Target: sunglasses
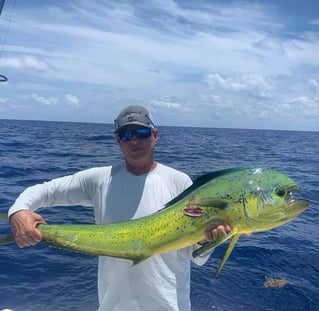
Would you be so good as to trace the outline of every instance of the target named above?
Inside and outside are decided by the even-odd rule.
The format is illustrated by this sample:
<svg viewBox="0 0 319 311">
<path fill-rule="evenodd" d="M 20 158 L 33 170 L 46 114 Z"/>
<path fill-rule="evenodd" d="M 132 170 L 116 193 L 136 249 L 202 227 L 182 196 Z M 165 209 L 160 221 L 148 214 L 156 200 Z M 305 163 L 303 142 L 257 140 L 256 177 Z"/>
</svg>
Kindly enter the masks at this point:
<svg viewBox="0 0 319 311">
<path fill-rule="evenodd" d="M 132 130 L 127 130 L 118 132 L 118 137 L 119 135 L 120 140 L 126 142 L 131 140 L 134 134 L 138 140 L 142 140 L 150 137 L 152 132 L 152 129 L 148 128 L 138 128 L 140 129 Z"/>
</svg>

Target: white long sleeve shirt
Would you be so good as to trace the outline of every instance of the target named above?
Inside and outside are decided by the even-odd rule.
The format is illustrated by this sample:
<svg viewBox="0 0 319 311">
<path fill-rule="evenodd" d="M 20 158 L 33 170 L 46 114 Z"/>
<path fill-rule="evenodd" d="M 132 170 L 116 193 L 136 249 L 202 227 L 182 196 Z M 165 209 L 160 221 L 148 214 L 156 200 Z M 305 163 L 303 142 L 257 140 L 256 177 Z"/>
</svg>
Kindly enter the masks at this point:
<svg viewBox="0 0 319 311">
<path fill-rule="evenodd" d="M 19 210 L 26 209 L 34 211 L 41 207 L 81 205 L 94 207 L 95 220 L 97 224 L 104 224 L 130 220 L 148 215 L 162 208 L 167 203 L 192 184 L 191 180 L 186 174 L 160 164 L 152 171 L 144 175 L 134 175 L 127 171 L 124 163 L 114 166 L 94 168 L 27 188 L 17 199 L 9 211 L 9 216 Z M 100 256 L 98 270 L 98 281 L 99 311 L 144 311 L 148 310 L 157 311 L 190 311 L 190 267 L 191 253 L 195 247 L 189 247 L 180 250 L 153 256 L 132 268 L 132 262 L 129 260 Z M 208 258 L 198 258 L 196 264 L 203 264 Z"/>
</svg>

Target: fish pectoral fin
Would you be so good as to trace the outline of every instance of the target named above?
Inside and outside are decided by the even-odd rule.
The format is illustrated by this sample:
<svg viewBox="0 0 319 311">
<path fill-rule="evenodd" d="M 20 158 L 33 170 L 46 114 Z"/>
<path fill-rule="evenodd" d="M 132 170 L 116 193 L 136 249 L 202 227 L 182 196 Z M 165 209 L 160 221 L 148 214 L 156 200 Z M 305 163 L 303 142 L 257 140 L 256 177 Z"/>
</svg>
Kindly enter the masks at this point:
<svg viewBox="0 0 319 311">
<path fill-rule="evenodd" d="M 14 242 L 14 238 L 12 234 L 8 234 L 6 235 L 0 235 L 0 245 L 2 245 Z"/>
<path fill-rule="evenodd" d="M 151 256 L 141 256 L 143 257 L 139 257 L 132 259 L 133 262 L 132 267 L 136 265 L 137 265 L 150 257 Z"/>
<path fill-rule="evenodd" d="M 217 269 L 215 273 L 215 278 L 217 277 L 221 270 L 223 266 L 229 257 L 235 246 L 240 236 L 240 234 L 235 234 L 233 237 L 233 238 L 228 247 L 224 256 Z"/>
<path fill-rule="evenodd" d="M 203 256 L 210 252 L 212 249 L 218 246 L 226 241 L 238 233 L 236 228 L 230 232 L 222 237 L 213 241 L 207 243 L 202 246 L 196 250 L 192 253 L 192 257 L 195 258 L 199 256 Z"/>
</svg>

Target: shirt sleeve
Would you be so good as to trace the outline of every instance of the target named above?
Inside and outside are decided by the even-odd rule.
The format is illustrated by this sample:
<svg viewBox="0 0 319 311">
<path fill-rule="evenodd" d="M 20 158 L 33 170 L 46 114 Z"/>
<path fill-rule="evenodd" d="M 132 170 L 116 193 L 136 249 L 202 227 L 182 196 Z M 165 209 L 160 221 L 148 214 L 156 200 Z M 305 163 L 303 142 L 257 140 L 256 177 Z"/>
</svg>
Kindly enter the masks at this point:
<svg viewBox="0 0 319 311">
<path fill-rule="evenodd" d="M 35 211 L 40 208 L 44 207 L 61 206 L 83 205 L 88 207 L 92 206 L 92 195 L 94 191 L 95 185 L 98 181 L 101 174 L 106 173 L 104 168 L 95 168 L 79 172 L 73 175 L 57 178 L 47 182 L 26 188 L 19 196 L 11 207 L 8 212 L 8 216 L 20 210 L 28 210 Z"/>
</svg>

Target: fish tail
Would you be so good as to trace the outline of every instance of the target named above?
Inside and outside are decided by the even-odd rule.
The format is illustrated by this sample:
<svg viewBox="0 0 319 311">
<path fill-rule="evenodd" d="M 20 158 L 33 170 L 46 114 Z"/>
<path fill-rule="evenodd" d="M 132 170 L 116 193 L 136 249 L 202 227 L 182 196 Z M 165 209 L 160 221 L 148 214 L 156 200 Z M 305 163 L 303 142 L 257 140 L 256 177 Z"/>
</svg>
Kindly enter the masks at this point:
<svg viewBox="0 0 319 311">
<path fill-rule="evenodd" d="M 14 242 L 14 238 L 12 234 L 6 234 L 4 235 L 0 235 L 0 245 L 2 245 Z M 8 222 L 8 217 L 6 213 L 0 213 L 0 219 Z"/>
<path fill-rule="evenodd" d="M 12 234 L 7 234 L 5 235 L 0 235 L 0 245 L 3 245 L 14 242 L 14 238 Z"/>
<path fill-rule="evenodd" d="M 7 213 L 0 213 L 0 219 L 3 220 L 8 221 L 8 217 Z"/>
</svg>

